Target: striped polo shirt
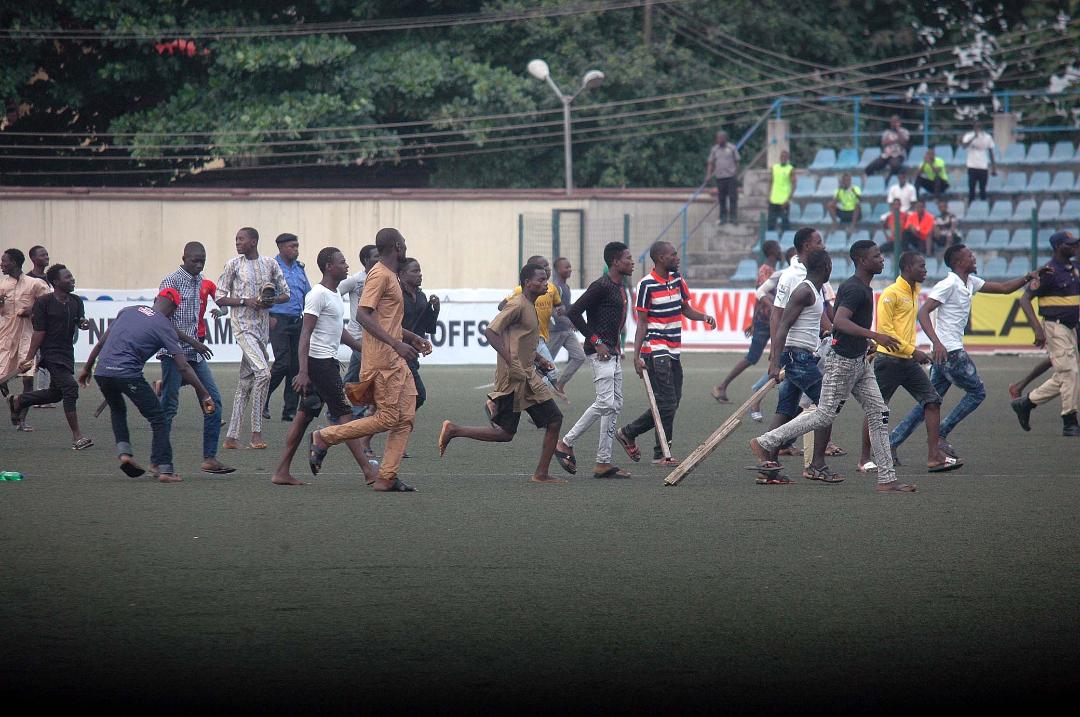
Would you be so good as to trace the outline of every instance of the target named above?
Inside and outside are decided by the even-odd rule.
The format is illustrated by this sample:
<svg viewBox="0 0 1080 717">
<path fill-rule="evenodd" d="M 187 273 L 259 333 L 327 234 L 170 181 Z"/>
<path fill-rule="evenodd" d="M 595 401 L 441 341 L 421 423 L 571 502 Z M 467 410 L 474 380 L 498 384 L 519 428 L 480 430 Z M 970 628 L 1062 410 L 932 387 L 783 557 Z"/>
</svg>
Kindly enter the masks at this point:
<svg viewBox="0 0 1080 717">
<path fill-rule="evenodd" d="M 689 290 L 681 275 L 676 272 L 665 278 L 658 275 L 655 270 L 643 278 L 638 286 L 635 310 L 639 313 L 638 319 L 647 321 L 647 330 L 641 351 L 643 355 L 655 357 L 669 355 L 677 359 L 680 352 L 683 305 L 690 299 Z"/>
<path fill-rule="evenodd" d="M 1075 328 L 1080 320 L 1080 272 L 1074 264 L 1062 264 L 1053 258 L 1049 264 L 1053 272 L 1037 280 L 1031 288 L 1031 294 L 1038 298 L 1039 314 L 1045 319 L 1057 321 L 1070 328 Z"/>
</svg>

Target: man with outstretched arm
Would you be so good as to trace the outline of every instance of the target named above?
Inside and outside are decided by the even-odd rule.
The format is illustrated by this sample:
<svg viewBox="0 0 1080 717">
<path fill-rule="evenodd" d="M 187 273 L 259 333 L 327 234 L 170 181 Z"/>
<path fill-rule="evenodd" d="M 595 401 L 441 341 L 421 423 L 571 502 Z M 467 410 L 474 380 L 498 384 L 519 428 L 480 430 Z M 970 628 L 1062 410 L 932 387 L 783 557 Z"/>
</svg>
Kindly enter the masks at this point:
<svg viewBox="0 0 1080 717">
<path fill-rule="evenodd" d="M 378 477 L 373 484 L 373 490 L 381 492 L 414 492 L 414 488 L 400 480 L 397 475 L 414 423 L 417 394 L 408 362 L 431 352 L 431 343 L 402 328 L 404 309 L 402 290 L 397 274 L 407 249 L 403 236 L 395 228 L 383 228 L 376 234 L 376 246 L 381 258 L 368 273 L 357 310 L 357 318 L 363 329 L 361 383 L 372 387 L 375 410 L 373 415 L 314 431 L 309 435 L 309 468 L 317 475 L 330 447 L 354 439 L 386 432 L 388 436 Z"/>
<path fill-rule="evenodd" d="M 716 328 L 716 319 L 691 307 L 689 287 L 678 272 L 680 261 L 676 248 L 668 242 L 658 241 L 650 249 L 650 256 L 654 264 L 654 269 L 639 282 L 636 302 L 637 326 L 635 336 L 635 371 L 640 378 L 648 370 L 663 429 L 670 446 L 674 439 L 674 419 L 682 394 L 683 376 L 680 358 L 682 317 L 706 323 L 711 330 Z M 640 461 L 640 450 L 635 443 L 636 437 L 656 428 L 654 418 L 650 409 L 630 423 L 616 431 L 615 438 L 634 462 Z M 653 463 L 668 468 L 677 467 L 679 459 L 664 457 L 658 433 L 654 441 Z"/>
<path fill-rule="evenodd" d="M 297 395 L 302 396 L 289 429 L 281 459 L 271 480 L 276 485 L 304 485 L 290 473 L 291 462 L 309 424 L 318 417 L 325 404 L 331 422 L 339 425 L 351 421 L 351 408 L 345 397 L 337 356 L 338 347 L 343 344 L 358 352 L 362 346 L 344 327 L 344 303 L 338 291 L 339 283 L 348 276 L 348 265 L 341 251 L 334 247 L 325 247 L 317 255 L 317 265 L 322 273 L 322 280 L 305 294 L 302 324 L 299 339 L 298 372 L 293 381 Z M 345 441 L 364 474 L 369 485 L 378 478 L 375 468 L 368 463 L 360 439 Z"/>
<path fill-rule="evenodd" d="M 985 387 L 974 363 L 964 349 L 963 338 L 970 315 L 973 295 L 978 292 L 1006 294 L 1018 290 L 1038 274 L 1030 272 L 1021 277 L 1005 282 L 985 281 L 976 275 L 977 265 L 975 256 L 964 244 L 955 244 L 945 251 L 944 260 L 950 271 L 946 278 L 936 283 L 918 311 L 918 321 L 933 347 L 930 377 L 933 388 L 943 399 L 950 386 L 954 385 L 963 390 L 965 395 L 940 424 L 938 431 L 941 449 L 947 454 L 955 457 L 956 451 L 948 441 L 948 436 L 964 418 L 976 409 L 986 397 Z M 916 405 L 892 431 L 890 441 L 894 452 L 907 438 L 924 418 L 923 406 Z M 930 316 L 936 312 L 936 320 L 932 321 Z"/>
<path fill-rule="evenodd" d="M 62 399 L 66 419 L 72 434 L 72 449 L 81 451 L 94 445 L 92 440 L 81 432 L 76 406 L 78 397 L 78 386 L 74 376 L 74 340 L 78 330 L 88 328 L 82 299 L 74 294 L 75 280 L 70 271 L 61 263 L 48 268 L 46 282 L 53 287 L 53 291 L 38 298 L 32 307 L 31 318 L 34 331 L 29 348 L 19 368 L 24 371 L 33 366 L 35 356 L 40 352 L 39 368 L 48 370 L 49 382 L 48 388 L 24 393 L 10 401 L 13 415 L 20 414 L 31 406 L 54 403 Z"/>
<path fill-rule="evenodd" d="M 915 492 L 916 486 L 898 482 L 889 451 L 887 422 L 888 412 L 866 356 L 871 341 L 895 350 L 899 345 L 897 338 L 872 331 L 874 300 L 871 282 L 884 269 L 884 259 L 878 246 L 871 240 L 860 240 L 852 244 L 849 254 L 855 265 L 855 274 L 842 284 L 837 294 L 833 328 L 832 350 L 825 359 L 825 368 L 817 410 L 805 412 L 781 427 L 751 440 L 750 447 L 760 462 L 759 468 L 770 469 L 770 452 L 785 441 L 832 424 L 850 394 L 862 405 L 868 419 L 874 460 L 878 467 L 877 490 L 881 492 Z"/>
<path fill-rule="evenodd" d="M 626 245 L 620 242 L 611 242 L 604 247 L 604 259 L 609 271 L 592 283 L 581 297 L 571 305 L 567 315 L 572 324 L 585 338 L 585 353 L 591 366 L 596 394 L 596 399 L 557 445 L 555 455 L 561 466 L 571 474 L 577 472 L 573 445 L 596 421 L 600 420 L 600 435 L 593 478 L 629 478 L 631 474 L 615 466 L 611 461 L 616 422 L 623 403 L 623 390 L 622 347 L 619 336 L 626 319 L 627 304 L 622 281 L 634 274 L 634 258 Z"/>
<path fill-rule="evenodd" d="M 548 292 L 547 270 L 539 264 L 527 263 L 519 273 L 521 292 L 511 297 L 484 331 L 485 337 L 498 356 L 494 388 L 487 398 L 485 408 L 491 424 L 483 427 L 460 426 L 448 420 L 443 422 L 438 441 L 439 456 L 444 455 L 449 441 L 459 437 L 485 442 L 510 442 L 516 434 L 522 410 L 526 411 L 535 425 L 545 431 L 539 463 L 530 480 L 539 483 L 566 483 L 565 479 L 550 476 L 549 470 L 562 422 L 562 414 L 556 405 L 549 386 L 539 377 L 537 366 L 550 370 L 551 362 L 537 353 L 537 346 L 540 339 L 540 320 L 534 303 Z"/>
<path fill-rule="evenodd" d="M 163 484 L 182 481 L 174 469 L 168 422 L 160 402 L 143 375 L 144 364 L 162 348 L 172 356 L 183 379 L 194 387 L 205 413 L 212 414 L 217 411 L 213 399 L 187 361 L 177 339 L 177 331 L 168 318 L 182 302 L 178 291 L 167 287 L 159 293 L 152 307 L 134 306 L 122 309 L 93 349 L 78 377 L 79 384 L 84 387 L 89 385 L 91 371 L 108 404 L 122 472 L 131 477 L 142 476 L 146 471 L 135 462 L 127 421 L 126 395 L 149 423 L 152 429 L 151 468 Z"/>
</svg>

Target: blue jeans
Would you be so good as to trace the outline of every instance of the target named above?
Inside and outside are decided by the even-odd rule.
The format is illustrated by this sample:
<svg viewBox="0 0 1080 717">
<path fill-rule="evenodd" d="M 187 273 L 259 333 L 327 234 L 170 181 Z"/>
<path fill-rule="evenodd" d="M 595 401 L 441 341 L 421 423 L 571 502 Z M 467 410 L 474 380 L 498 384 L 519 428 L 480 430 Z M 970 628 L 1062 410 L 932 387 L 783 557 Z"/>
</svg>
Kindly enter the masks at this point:
<svg viewBox="0 0 1080 717">
<path fill-rule="evenodd" d="M 172 456 L 168 423 L 161 405 L 153 390 L 143 376 L 123 378 L 95 376 L 96 381 L 110 409 L 112 427 L 119 455 L 134 455 L 131 447 L 124 396 L 130 398 L 133 404 L 150 424 L 152 431 L 151 462 L 156 465 L 162 473 L 173 473 Z"/>
<path fill-rule="evenodd" d="M 930 373 L 930 380 L 938 395 L 943 398 L 951 385 L 955 385 L 965 391 L 965 395 L 949 414 L 940 424 L 939 436 L 944 439 L 964 418 L 975 410 L 986 397 L 985 388 L 973 362 L 963 348 L 948 353 L 945 364 L 933 364 Z M 917 405 L 894 429 L 889 437 L 892 446 L 898 446 L 905 441 L 924 418 L 923 406 Z"/>
<path fill-rule="evenodd" d="M 343 378 L 343 383 L 355 382 L 359 381 L 359 375 L 362 361 L 362 357 L 360 353 L 352 350 L 349 364 L 346 372 Z M 361 418 L 365 416 L 367 412 L 367 407 L 354 405 L 350 407 L 354 419 Z"/>
<path fill-rule="evenodd" d="M 814 404 L 818 403 L 821 387 L 822 374 L 818 364 L 818 357 L 808 350 L 801 348 L 786 348 L 781 356 L 780 365 L 785 372 L 785 379 L 779 387 L 779 395 L 776 413 L 789 417 L 793 417 L 799 414 L 799 403 L 800 395 L 805 394 Z"/>
<path fill-rule="evenodd" d="M 214 401 L 216 409 L 214 414 L 208 416 L 200 410 L 204 420 L 203 431 L 203 458 L 216 458 L 221 427 L 222 400 L 211 371 L 209 362 L 191 360 L 189 364 Z M 169 357 L 162 360 L 162 384 L 161 406 L 164 411 L 167 428 L 171 433 L 171 424 L 178 410 L 178 399 L 182 382 L 182 378 L 173 359 Z"/>
</svg>

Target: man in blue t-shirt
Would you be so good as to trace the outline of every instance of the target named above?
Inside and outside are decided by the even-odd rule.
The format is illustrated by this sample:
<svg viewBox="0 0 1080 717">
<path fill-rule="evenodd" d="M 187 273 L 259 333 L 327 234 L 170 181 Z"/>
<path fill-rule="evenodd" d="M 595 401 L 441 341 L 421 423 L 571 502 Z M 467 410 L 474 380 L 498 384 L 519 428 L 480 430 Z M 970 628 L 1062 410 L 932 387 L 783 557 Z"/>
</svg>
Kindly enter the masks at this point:
<svg viewBox="0 0 1080 717">
<path fill-rule="evenodd" d="M 216 409 L 213 399 L 188 363 L 179 344 L 177 331 L 169 318 L 182 301 L 178 291 L 166 287 L 159 293 L 152 307 L 135 306 L 122 309 L 92 351 L 78 377 L 79 384 L 88 387 L 91 371 L 109 407 L 122 472 L 131 477 L 142 476 L 146 471 L 134 461 L 126 417 L 125 394 L 152 427 L 151 467 L 161 482 L 169 483 L 182 481 L 173 466 L 168 422 L 157 396 L 143 375 L 143 367 L 161 348 L 171 355 L 179 373 L 195 390 L 205 413 L 212 414 Z"/>
</svg>

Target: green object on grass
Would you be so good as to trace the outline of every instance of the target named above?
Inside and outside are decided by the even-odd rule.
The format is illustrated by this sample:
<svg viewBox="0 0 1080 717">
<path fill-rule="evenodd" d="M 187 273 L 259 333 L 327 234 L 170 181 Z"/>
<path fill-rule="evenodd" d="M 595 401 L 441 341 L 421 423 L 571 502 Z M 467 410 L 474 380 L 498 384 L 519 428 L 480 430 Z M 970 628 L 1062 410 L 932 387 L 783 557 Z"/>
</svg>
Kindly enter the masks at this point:
<svg viewBox="0 0 1080 717">
<path fill-rule="evenodd" d="M 15 482 L 23 480 L 23 476 L 20 472 L 12 471 L 5 471 L 0 473 L 0 481 L 6 481 Z"/>
</svg>

